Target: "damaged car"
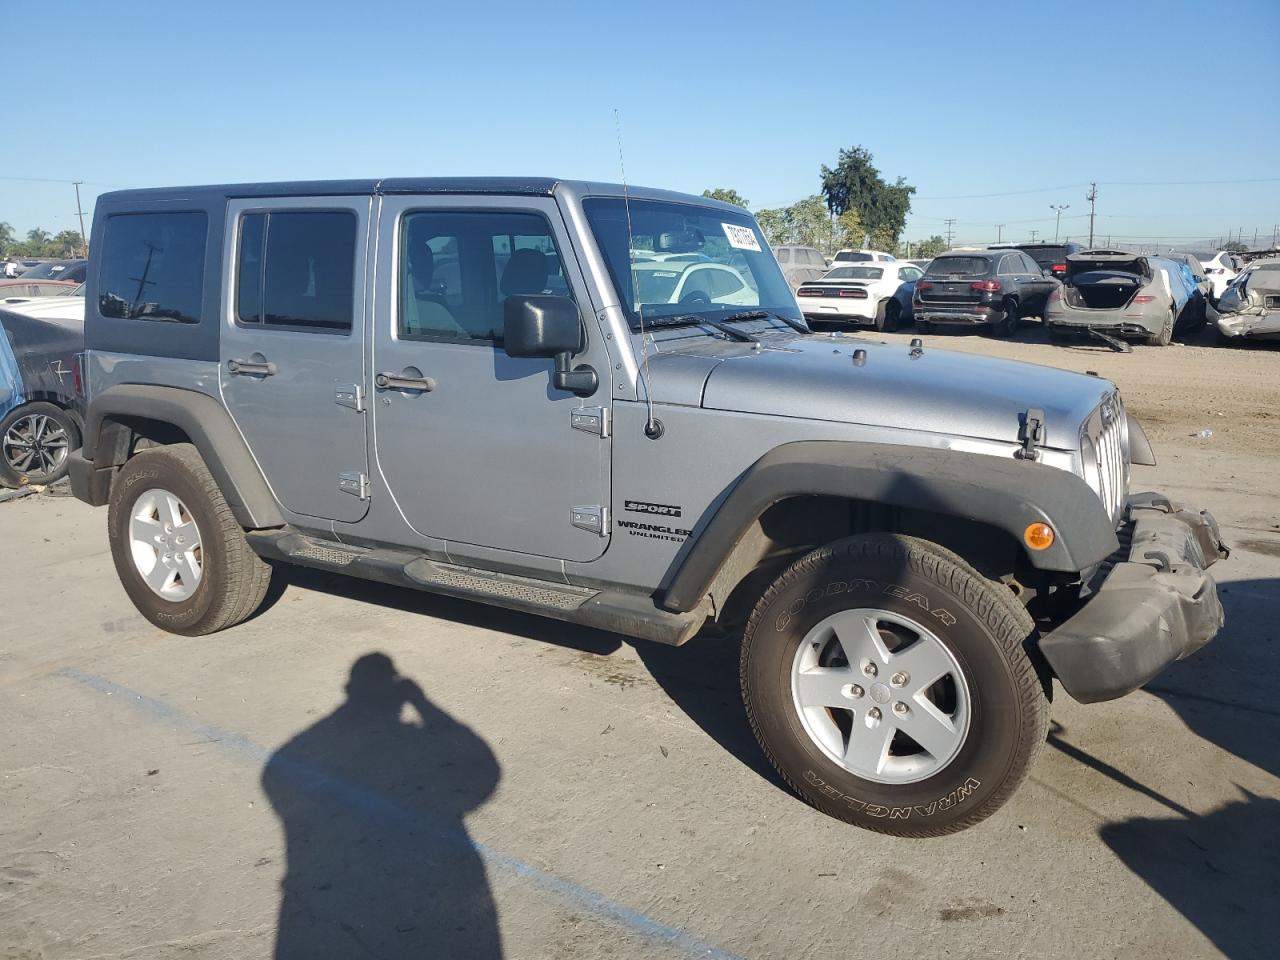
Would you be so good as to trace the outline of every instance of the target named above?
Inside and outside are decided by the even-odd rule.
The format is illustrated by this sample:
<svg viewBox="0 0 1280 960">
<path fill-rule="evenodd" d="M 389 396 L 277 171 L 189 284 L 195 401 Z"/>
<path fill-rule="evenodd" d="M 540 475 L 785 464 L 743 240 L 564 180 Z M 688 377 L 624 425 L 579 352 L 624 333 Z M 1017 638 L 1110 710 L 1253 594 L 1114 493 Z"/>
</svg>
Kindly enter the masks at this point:
<svg viewBox="0 0 1280 960">
<path fill-rule="evenodd" d="M 1226 342 L 1245 338 L 1275 340 L 1280 340 L 1280 256 L 1252 261 L 1219 299 L 1217 328 L 1220 336 Z"/>
<path fill-rule="evenodd" d="M 1194 322 L 1198 316 L 1199 293 L 1187 265 L 1167 258 L 1116 250 L 1087 250 L 1067 256 L 1061 287 L 1050 294 L 1044 319 L 1051 339 L 1060 340 L 1079 334 L 1101 334 L 1103 339 L 1137 339 L 1150 345 L 1162 346 L 1170 343 L 1175 332 Z"/>
<path fill-rule="evenodd" d="M 83 299 L 77 309 L 62 303 L 38 316 L 0 308 L 0 487 L 17 487 L 29 484 L 51 484 L 67 474 L 69 453 L 80 445 L 82 430 L 81 404 L 82 384 L 80 363 L 84 344 Z"/>
</svg>

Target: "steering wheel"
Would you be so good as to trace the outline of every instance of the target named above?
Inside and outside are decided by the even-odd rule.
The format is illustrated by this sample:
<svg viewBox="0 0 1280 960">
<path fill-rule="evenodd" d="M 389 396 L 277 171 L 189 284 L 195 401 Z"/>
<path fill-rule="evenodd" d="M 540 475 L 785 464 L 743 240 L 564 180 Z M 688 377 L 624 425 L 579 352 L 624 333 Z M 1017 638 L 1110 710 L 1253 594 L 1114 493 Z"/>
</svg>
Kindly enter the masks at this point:
<svg viewBox="0 0 1280 960">
<path fill-rule="evenodd" d="M 687 304 L 699 302 L 711 303 L 711 297 L 706 291 L 695 289 L 684 294 L 679 300 L 679 304 Z"/>
</svg>

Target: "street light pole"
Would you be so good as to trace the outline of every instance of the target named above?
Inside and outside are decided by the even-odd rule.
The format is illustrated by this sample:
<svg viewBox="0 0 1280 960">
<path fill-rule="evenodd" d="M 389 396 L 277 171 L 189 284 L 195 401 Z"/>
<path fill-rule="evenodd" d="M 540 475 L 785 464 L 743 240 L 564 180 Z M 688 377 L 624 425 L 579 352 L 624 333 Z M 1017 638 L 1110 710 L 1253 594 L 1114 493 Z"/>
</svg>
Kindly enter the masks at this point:
<svg viewBox="0 0 1280 960">
<path fill-rule="evenodd" d="M 1050 205 L 1050 208 L 1056 211 L 1055 232 L 1055 242 L 1058 241 L 1059 235 L 1060 222 L 1062 211 L 1069 208 L 1069 204 L 1064 204 L 1060 205 Z"/>
</svg>

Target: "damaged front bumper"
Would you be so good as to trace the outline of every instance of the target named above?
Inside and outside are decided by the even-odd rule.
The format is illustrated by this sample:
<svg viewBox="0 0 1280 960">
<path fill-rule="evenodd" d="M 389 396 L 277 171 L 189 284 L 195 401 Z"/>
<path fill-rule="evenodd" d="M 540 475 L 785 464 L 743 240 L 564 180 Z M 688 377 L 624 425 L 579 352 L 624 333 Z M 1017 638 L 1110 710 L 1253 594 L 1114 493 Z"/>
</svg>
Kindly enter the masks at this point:
<svg viewBox="0 0 1280 960">
<path fill-rule="evenodd" d="M 1225 620 L 1216 585 L 1207 568 L 1230 553 L 1221 540 L 1217 522 L 1208 511 L 1191 512 L 1155 493 L 1130 496 L 1122 539 L 1124 554 L 1098 572 L 1102 583 L 1077 612 L 1041 639 L 1039 648 L 1065 689 L 1076 700 L 1088 703 L 1118 698 L 1142 686 L 1174 661 L 1197 651 L 1216 635 Z"/>
<path fill-rule="evenodd" d="M 1226 338 L 1249 338 L 1280 339 L 1280 309 L 1257 308 L 1234 313 L 1220 315 L 1217 321 L 1218 331 Z"/>
</svg>

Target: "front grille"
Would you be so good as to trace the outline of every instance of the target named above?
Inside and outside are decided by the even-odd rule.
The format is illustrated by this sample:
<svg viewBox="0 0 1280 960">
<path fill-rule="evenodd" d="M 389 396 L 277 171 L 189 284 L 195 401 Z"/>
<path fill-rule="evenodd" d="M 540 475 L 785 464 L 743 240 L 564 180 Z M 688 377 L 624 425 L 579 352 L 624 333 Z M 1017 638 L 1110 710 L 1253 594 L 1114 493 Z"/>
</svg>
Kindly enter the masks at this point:
<svg viewBox="0 0 1280 960">
<path fill-rule="evenodd" d="M 1119 523 L 1127 498 L 1130 478 L 1128 422 L 1119 394 L 1113 394 L 1104 400 L 1086 424 L 1086 435 L 1091 441 L 1094 454 L 1094 463 L 1085 462 L 1086 479 L 1098 494 L 1111 519 Z"/>
</svg>

